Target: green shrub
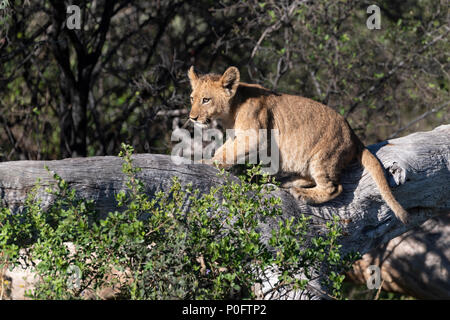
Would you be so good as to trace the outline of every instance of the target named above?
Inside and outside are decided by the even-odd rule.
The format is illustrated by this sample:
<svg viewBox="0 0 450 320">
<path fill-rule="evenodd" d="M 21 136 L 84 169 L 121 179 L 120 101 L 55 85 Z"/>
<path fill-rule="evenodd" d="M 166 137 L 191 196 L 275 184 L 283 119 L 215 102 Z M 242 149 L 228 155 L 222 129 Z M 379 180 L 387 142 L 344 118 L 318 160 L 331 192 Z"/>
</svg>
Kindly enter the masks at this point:
<svg viewBox="0 0 450 320">
<path fill-rule="evenodd" d="M 123 172 L 127 175 L 126 189 L 115 195 L 120 211 L 109 213 L 106 218 L 100 219 L 92 201 L 78 198 L 76 194 L 58 174 L 52 172 L 56 185 L 45 190 L 56 198 L 49 208 L 43 209 L 37 195 L 39 184 L 29 193 L 23 214 L 14 214 L 7 208 L 0 209 L 0 244 L 2 265 L 12 268 L 20 263 L 35 270 L 39 276 L 39 282 L 29 296 L 36 299 L 83 299 L 88 297 L 101 298 L 97 294 L 102 287 L 116 288 L 115 297 L 123 299 L 248 299 L 261 298 L 253 288 L 262 281 L 261 275 L 275 267 L 279 271 L 278 282 L 273 285 L 278 290 L 304 289 L 309 281 L 320 274 L 332 297 L 339 298 L 343 279 L 342 268 L 350 264 L 351 259 L 341 257 L 338 239 L 341 234 L 338 220 L 327 223 L 328 233 L 308 241 L 309 219 L 304 216 L 280 221 L 265 245 L 258 225 L 260 220 L 273 219 L 281 215 L 280 199 L 270 195 L 274 181 L 265 175 L 260 176 L 260 167 L 250 168 L 237 182 L 222 170 L 220 174 L 227 182 L 212 189 L 206 194 L 201 194 L 190 185 L 182 186 L 175 176 L 169 192 L 159 192 L 149 197 L 139 176 L 140 169 L 133 166 L 131 155 L 134 149 L 123 144 Z M 304 275 L 301 279 L 296 277 L 300 272 Z M 19 249 L 24 253 L 19 260 Z"/>
</svg>

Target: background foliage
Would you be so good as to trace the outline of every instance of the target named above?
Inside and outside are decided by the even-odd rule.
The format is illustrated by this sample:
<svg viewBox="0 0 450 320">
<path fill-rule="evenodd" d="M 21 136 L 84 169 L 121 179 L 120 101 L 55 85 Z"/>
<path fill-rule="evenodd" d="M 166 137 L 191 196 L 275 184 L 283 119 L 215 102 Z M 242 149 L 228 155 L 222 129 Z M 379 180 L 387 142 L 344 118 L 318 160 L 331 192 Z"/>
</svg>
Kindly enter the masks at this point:
<svg viewBox="0 0 450 320">
<path fill-rule="evenodd" d="M 53 0 L 36 1 L 8 0 L 8 6 L 0 10 L 0 161 L 23 159 L 53 159 L 73 156 L 116 155 L 123 140 L 133 145 L 138 152 L 168 153 L 171 147 L 170 136 L 172 129 L 185 123 L 189 106 L 189 85 L 185 73 L 192 63 L 199 71 L 222 73 L 229 64 L 239 67 L 244 81 L 255 82 L 279 91 L 307 96 L 329 105 L 344 115 L 366 144 L 422 129 L 429 129 L 449 120 L 448 104 L 449 92 L 449 23 L 448 2 L 444 0 L 372 1 L 284 0 L 280 1 L 142 0 L 93 1 L 75 0 L 69 2 L 80 6 L 82 13 L 82 30 L 69 30 L 65 26 L 69 1 Z M 367 7 L 376 3 L 381 9 L 381 30 L 370 30 L 366 27 Z"/>
</svg>

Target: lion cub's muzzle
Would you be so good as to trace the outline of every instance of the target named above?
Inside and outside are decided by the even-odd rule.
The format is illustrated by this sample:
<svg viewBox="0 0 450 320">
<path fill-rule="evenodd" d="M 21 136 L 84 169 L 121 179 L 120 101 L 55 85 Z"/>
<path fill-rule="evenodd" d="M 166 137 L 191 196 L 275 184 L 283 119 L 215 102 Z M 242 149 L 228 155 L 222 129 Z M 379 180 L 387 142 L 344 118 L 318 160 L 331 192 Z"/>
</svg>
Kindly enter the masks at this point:
<svg viewBox="0 0 450 320">
<path fill-rule="evenodd" d="M 202 121 L 203 120 L 198 120 L 198 117 L 190 117 L 190 120 L 196 125 L 203 127 L 208 127 L 210 125 L 211 121 L 209 118 L 207 118 Z"/>
</svg>

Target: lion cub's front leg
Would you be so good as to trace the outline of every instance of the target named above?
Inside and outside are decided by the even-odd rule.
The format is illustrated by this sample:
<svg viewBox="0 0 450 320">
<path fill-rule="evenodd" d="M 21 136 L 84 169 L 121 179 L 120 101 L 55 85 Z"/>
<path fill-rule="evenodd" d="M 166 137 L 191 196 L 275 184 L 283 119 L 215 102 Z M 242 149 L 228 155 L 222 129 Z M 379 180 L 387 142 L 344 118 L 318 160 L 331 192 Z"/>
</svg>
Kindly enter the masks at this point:
<svg viewBox="0 0 450 320">
<path fill-rule="evenodd" d="M 208 159 L 210 160 L 212 164 L 217 163 L 218 168 L 222 169 L 226 169 L 230 168 L 236 163 L 235 159 L 237 158 L 237 149 L 238 151 L 237 139 L 228 139 L 215 153 L 213 157 L 214 158 Z M 228 154 L 228 159 L 227 156 L 227 152 Z"/>
<path fill-rule="evenodd" d="M 202 163 L 212 164 L 217 163 L 219 168 L 227 169 L 238 163 L 238 160 L 245 159 L 249 154 L 251 150 L 256 150 L 257 146 L 257 140 L 255 145 L 255 143 L 251 143 L 243 137 L 237 136 L 233 139 L 228 139 L 214 154 L 213 158 L 207 160 Z M 240 146 L 243 142 L 244 146 Z"/>
</svg>

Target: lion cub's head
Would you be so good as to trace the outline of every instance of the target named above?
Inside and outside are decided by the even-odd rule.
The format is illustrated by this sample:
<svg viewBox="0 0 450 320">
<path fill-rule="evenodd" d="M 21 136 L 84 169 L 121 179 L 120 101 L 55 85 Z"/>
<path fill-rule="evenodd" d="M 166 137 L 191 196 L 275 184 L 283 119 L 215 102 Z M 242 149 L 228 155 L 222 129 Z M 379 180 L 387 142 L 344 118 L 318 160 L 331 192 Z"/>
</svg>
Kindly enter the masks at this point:
<svg viewBox="0 0 450 320">
<path fill-rule="evenodd" d="M 212 120 L 225 118 L 230 114 L 231 100 L 234 96 L 238 87 L 240 78 L 239 70 L 235 67 L 230 67 L 225 71 L 223 75 L 210 74 L 202 75 L 197 75 L 193 66 L 189 69 L 188 74 L 192 88 L 192 92 L 190 98 L 192 106 L 190 114 L 190 120 L 199 125 L 204 126 L 208 126 Z"/>
</svg>

